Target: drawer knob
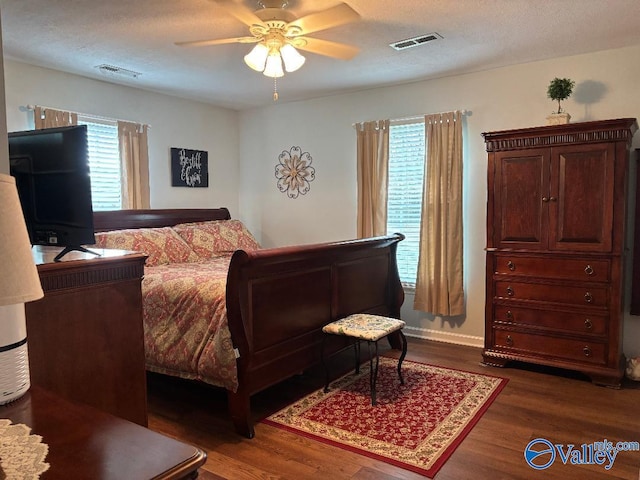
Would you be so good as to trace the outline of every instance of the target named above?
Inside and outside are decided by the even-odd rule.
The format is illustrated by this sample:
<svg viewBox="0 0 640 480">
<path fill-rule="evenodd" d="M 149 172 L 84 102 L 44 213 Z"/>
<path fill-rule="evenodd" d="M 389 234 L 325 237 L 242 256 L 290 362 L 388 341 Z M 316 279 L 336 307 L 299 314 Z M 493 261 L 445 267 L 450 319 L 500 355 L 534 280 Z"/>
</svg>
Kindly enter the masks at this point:
<svg viewBox="0 0 640 480">
<path fill-rule="evenodd" d="M 510 286 L 508 286 L 506 290 L 508 296 L 512 296 L 514 295 L 514 291 L 512 287 Z"/>
<path fill-rule="evenodd" d="M 514 343 L 513 338 L 512 339 L 511 335 L 507 335 L 506 340 L 506 344 L 511 347 Z"/>
<path fill-rule="evenodd" d="M 583 352 L 586 357 L 590 357 L 592 354 L 591 350 L 588 345 L 583 348 Z"/>
<path fill-rule="evenodd" d="M 588 303 L 592 303 L 593 301 L 593 296 L 590 292 L 586 292 L 584 296 L 585 301 Z"/>
<path fill-rule="evenodd" d="M 513 319 L 513 313 L 511 311 L 507 311 L 506 314 L 506 316 L 507 320 L 512 321 Z"/>
<path fill-rule="evenodd" d="M 510 271 L 514 271 L 515 269 L 515 265 L 512 261 L 508 261 L 507 266 Z"/>
<path fill-rule="evenodd" d="M 547 202 L 549 201 L 549 198 L 545 196 L 546 197 L 542 197 L 542 201 L 546 203 Z"/>
<path fill-rule="evenodd" d="M 590 276 L 594 274 L 594 270 L 592 266 L 591 265 L 587 265 L 584 270 L 585 273 Z"/>
<path fill-rule="evenodd" d="M 584 323 L 585 327 L 587 330 L 591 330 L 593 326 L 593 325 L 591 320 L 587 318 Z"/>
</svg>

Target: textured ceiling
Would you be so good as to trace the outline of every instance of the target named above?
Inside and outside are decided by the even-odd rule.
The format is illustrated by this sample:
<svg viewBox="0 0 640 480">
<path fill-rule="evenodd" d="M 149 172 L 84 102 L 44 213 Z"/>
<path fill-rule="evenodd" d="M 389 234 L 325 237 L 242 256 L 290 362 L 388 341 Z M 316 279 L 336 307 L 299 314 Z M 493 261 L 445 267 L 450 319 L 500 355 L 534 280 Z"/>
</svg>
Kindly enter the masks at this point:
<svg viewBox="0 0 640 480">
<path fill-rule="evenodd" d="M 640 0 L 345 0 L 362 17 L 361 21 L 314 33 L 314 37 L 356 45 L 362 50 L 353 60 L 344 61 L 306 53 L 307 62 L 301 69 L 278 80 L 280 103 L 338 93 L 489 69 L 507 65 L 640 44 Z M 98 79 L 188 98 L 238 110 L 272 103 L 273 80 L 249 69 L 242 60 L 251 45 L 232 44 L 195 48 L 176 47 L 173 42 L 248 35 L 247 27 L 209 0 L 0 0 L 4 53 L 6 58 Z M 290 0 L 288 8 L 300 17 L 338 4 L 336 0 Z M 434 31 L 444 38 L 418 47 L 398 52 L 389 47 L 390 43 Z M 138 78 L 118 77 L 104 74 L 94 67 L 101 64 L 109 64 L 140 73 Z M 256 0 L 243 0 L 246 7 L 257 8 Z"/>
</svg>

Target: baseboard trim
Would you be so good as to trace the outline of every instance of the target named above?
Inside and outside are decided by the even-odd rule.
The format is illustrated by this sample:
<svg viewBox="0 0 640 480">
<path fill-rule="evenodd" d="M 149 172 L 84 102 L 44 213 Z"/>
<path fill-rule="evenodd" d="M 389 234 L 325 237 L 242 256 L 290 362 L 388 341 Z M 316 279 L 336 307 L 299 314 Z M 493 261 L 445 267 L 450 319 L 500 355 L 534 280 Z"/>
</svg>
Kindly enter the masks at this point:
<svg viewBox="0 0 640 480">
<path fill-rule="evenodd" d="M 403 331 L 407 337 L 412 337 L 441 342 L 475 347 L 480 348 L 484 348 L 484 339 L 485 338 L 437 330 L 425 329 L 415 327 L 405 326 Z"/>
</svg>

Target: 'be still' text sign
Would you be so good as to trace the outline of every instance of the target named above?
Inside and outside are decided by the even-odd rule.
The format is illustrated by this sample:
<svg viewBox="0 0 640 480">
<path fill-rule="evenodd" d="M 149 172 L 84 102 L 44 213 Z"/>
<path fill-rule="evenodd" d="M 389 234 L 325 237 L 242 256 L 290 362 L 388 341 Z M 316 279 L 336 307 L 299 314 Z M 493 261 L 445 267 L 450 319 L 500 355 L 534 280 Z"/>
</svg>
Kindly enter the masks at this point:
<svg viewBox="0 0 640 480">
<path fill-rule="evenodd" d="M 179 148 L 171 148 L 171 160 L 172 186 L 183 187 L 208 187 L 208 152 L 204 151 Z"/>
</svg>

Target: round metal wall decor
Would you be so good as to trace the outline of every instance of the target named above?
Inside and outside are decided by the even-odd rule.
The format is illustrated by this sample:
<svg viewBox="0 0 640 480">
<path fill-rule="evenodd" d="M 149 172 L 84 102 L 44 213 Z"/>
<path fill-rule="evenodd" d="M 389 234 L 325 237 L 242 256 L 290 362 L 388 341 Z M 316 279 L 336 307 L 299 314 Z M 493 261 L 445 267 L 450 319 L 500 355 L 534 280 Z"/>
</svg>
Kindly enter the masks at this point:
<svg viewBox="0 0 640 480">
<path fill-rule="evenodd" d="M 288 197 L 293 199 L 297 198 L 300 194 L 305 195 L 310 189 L 310 182 L 315 179 L 315 168 L 311 166 L 312 162 L 312 156 L 307 152 L 303 152 L 300 147 L 294 146 L 288 151 L 284 150 L 278 157 L 278 163 L 275 167 L 275 176 L 278 180 L 276 185 L 280 192 L 285 193 Z"/>
</svg>

